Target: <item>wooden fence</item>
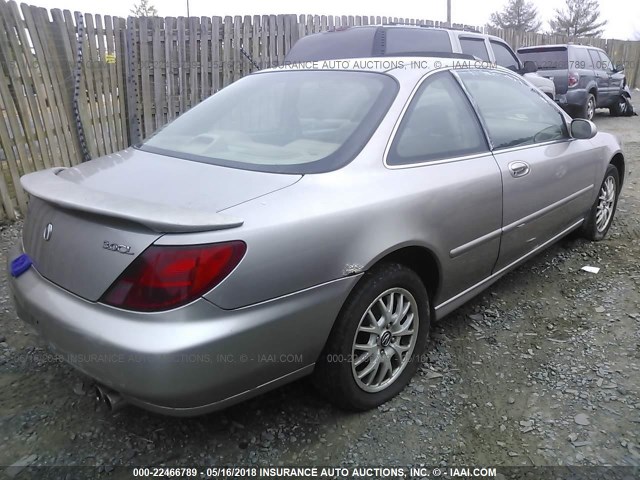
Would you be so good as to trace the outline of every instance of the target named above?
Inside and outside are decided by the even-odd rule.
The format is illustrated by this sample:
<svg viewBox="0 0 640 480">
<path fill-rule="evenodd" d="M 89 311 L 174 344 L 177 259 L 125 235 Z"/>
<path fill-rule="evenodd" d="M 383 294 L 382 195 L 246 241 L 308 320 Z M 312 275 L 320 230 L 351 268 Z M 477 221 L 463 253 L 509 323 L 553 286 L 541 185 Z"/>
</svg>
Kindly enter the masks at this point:
<svg viewBox="0 0 640 480">
<path fill-rule="evenodd" d="M 302 36 L 342 26 L 397 23 L 442 26 L 447 24 L 428 20 L 391 17 L 354 16 L 273 15 L 234 17 L 135 17 L 123 18 L 47 9 L 0 0 L 0 219 L 15 219 L 26 212 L 27 198 L 19 183 L 20 175 L 51 166 L 68 166 L 122 149 L 144 137 L 218 90 L 256 69 L 281 65 L 288 50 Z M 627 61 L 627 77 L 631 86 L 639 82 L 640 42 L 597 39 L 588 39 L 589 43 L 605 49 L 615 61 Z M 478 28 L 482 31 L 502 37 L 514 47 L 567 42 L 567 37 Z M 78 61 L 78 48 L 82 50 L 82 60 Z"/>
</svg>

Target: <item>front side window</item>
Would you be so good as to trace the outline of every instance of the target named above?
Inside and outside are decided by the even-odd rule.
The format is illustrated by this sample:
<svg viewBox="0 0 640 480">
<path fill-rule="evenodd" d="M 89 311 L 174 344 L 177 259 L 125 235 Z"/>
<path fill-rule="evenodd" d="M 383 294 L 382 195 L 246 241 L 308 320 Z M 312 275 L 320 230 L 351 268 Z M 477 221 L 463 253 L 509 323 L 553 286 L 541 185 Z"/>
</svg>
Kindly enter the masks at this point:
<svg viewBox="0 0 640 480">
<path fill-rule="evenodd" d="M 469 155 L 489 150 L 478 119 L 463 91 L 449 72 L 441 72 L 428 77 L 419 88 L 404 116 L 388 155 L 387 165 L 401 165 L 419 163 Z"/>
<path fill-rule="evenodd" d="M 354 158 L 368 140 L 388 109 L 397 91 L 397 83 L 389 76 L 377 73 L 328 70 L 324 71 L 285 71 L 255 74 L 244 78 L 215 94 L 161 129 L 138 148 L 144 150 L 184 159 L 251 170 L 284 173 L 316 173 L 339 168 Z"/>
<path fill-rule="evenodd" d="M 523 82 L 517 77 L 496 71 L 484 70 L 468 70 L 457 72 L 476 103 L 490 136 L 494 149 L 501 149 L 558 140 L 568 136 L 564 120 L 559 111 L 555 108 L 541 95 Z"/>
<path fill-rule="evenodd" d="M 612 71 L 613 69 L 611 60 L 608 57 L 604 52 L 598 51 L 599 56 L 601 65 L 599 69 L 607 71 Z"/>
<path fill-rule="evenodd" d="M 472 55 L 482 60 L 487 61 L 489 60 L 489 56 L 487 50 L 484 39 L 464 37 L 460 38 L 462 53 Z"/>
<path fill-rule="evenodd" d="M 503 67 L 511 69 L 515 71 L 519 70 L 519 64 L 518 60 L 512 52 L 507 46 L 500 42 L 494 41 L 490 41 L 492 46 L 497 64 Z"/>
</svg>

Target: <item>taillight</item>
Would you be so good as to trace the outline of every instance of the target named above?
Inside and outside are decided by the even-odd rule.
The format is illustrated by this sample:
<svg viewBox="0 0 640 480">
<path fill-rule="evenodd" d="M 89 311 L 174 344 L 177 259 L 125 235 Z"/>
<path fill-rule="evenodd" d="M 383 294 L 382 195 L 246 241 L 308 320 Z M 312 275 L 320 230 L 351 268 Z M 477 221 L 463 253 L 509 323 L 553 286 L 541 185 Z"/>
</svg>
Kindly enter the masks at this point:
<svg viewBox="0 0 640 480">
<path fill-rule="evenodd" d="M 139 311 L 157 311 L 170 309 L 191 302 L 216 286 L 236 267 L 246 252 L 246 245 L 242 240 L 223 243 L 182 246 L 151 246 L 136 258 L 107 291 L 100 302 L 125 309 Z"/>
<path fill-rule="evenodd" d="M 570 71 L 568 74 L 568 87 L 572 87 L 576 86 L 579 82 L 579 74 L 576 72 Z"/>
</svg>

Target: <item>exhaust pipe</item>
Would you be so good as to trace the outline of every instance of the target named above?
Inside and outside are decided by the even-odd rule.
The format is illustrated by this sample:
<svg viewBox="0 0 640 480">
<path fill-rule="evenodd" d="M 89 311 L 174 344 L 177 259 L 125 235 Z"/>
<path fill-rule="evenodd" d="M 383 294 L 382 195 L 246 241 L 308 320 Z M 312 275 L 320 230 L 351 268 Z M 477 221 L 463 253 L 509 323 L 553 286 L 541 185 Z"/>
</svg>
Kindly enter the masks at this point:
<svg viewBox="0 0 640 480">
<path fill-rule="evenodd" d="M 119 410 L 123 407 L 127 405 L 127 402 L 123 399 L 119 393 L 106 387 L 102 385 L 96 385 L 95 392 L 97 401 L 106 405 L 109 410 L 113 412 Z"/>
</svg>

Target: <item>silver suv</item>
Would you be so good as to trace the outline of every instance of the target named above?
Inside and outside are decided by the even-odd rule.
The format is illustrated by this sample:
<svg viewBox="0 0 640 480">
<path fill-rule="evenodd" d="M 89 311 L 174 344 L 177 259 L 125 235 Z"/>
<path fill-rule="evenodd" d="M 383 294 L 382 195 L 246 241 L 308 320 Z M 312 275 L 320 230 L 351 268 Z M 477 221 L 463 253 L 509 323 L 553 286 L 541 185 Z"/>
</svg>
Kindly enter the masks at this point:
<svg viewBox="0 0 640 480">
<path fill-rule="evenodd" d="M 555 99 L 555 86 L 553 81 L 536 74 L 537 68 L 533 62 L 522 62 L 507 43 L 501 38 L 472 31 L 408 25 L 361 26 L 337 28 L 329 31 L 303 37 L 295 43 L 285 58 L 285 63 L 294 63 L 336 59 L 359 58 L 390 56 L 419 56 L 445 54 L 463 54 L 470 55 L 482 61 L 508 68 L 521 74 L 531 83 L 552 99 Z"/>
</svg>

